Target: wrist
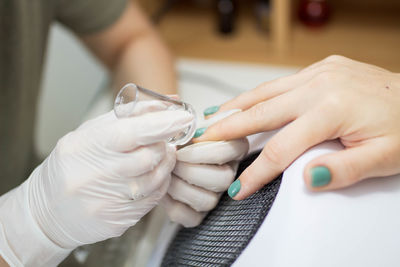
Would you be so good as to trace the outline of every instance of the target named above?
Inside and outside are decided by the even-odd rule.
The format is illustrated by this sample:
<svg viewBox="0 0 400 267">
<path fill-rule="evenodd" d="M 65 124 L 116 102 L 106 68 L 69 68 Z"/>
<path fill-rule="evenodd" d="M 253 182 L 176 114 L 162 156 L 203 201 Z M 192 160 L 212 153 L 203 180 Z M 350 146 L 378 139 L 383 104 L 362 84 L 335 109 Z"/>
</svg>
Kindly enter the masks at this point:
<svg viewBox="0 0 400 267">
<path fill-rule="evenodd" d="M 20 186 L 4 195 L 0 199 L 0 252 L 4 259 L 12 266 L 57 266 L 72 250 L 62 248 L 49 239 L 39 226 L 33 217 L 31 211 L 28 196 L 28 190 L 32 179 L 29 179 Z"/>
<path fill-rule="evenodd" d="M 26 195 L 29 200 L 28 202 L 30 214 L 36 224 L 45 236 L 56 245 L 62 248 L 72 250 L 80 245 L 84 245 L 86 243 L 81 243 L 70 236 L 66 229 L 65 225 L 75 225 L 76 222 L 70 218 L 76 218 L 67 207 L 58 204 L 65 202 L 65 192 L 57 189 L 57 186 L 53 187 L 51 181 L 61 180 L 60 170 L 58 170 L 59 177 L 52 176 L 55 172 L 54 155 L 53 151 L 46 160 L 39 167 L 34 170 L 29 179 L 29 184 L 27 184 L 27 190 Z M 70 214 L 66 219 L 63 214 Z"/>
</svg>

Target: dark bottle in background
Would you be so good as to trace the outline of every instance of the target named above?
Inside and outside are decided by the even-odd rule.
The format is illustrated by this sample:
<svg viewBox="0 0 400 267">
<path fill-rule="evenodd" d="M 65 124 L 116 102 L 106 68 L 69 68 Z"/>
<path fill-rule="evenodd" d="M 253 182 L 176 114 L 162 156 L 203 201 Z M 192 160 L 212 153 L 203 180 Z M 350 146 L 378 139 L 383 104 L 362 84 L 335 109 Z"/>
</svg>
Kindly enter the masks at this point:
<svg viewBox="0 0 400 267">
<path fill-rule="evenodd" d="M 223 34 L 231 34 L 234 30 L 236 15 L 236 11 L 237 7 L 236 5 L 236 1 L 232 0 L 216 0 L 217 13 L 218 25 L 218 31 Z"/>
<path fill-rule="evenodd" d="M 308 26 L 312 26 L 312 27 L 325 25 L 329 19 L 331 11 L 330 7 L 327 0 L 301 0 L 298 11 L 299 18 L 301 22 Z"/>
<path fill-rule="evenodd" d="M 263 32 L 270 32 L 271 17 L 271 13 L 270 0 L 257 0 L 255 4 L 254 11 L 256 19 L 258 29 Z"/>
</svg>

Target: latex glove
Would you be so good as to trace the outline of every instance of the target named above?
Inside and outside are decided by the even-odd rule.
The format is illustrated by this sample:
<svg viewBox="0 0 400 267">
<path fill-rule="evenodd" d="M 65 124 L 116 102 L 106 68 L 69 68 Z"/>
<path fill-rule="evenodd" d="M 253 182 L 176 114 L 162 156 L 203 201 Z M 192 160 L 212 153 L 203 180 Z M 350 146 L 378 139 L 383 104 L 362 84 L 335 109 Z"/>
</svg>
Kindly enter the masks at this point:
<svg viewBox="0 0 400 267">
<path fill-rule="evenodd" d="M 238 160 L 242 159 L 248 152 L 249 145 L 246 138 L 239 139 L 230 141 L 206 142 L 189 145 L 177 151 L 177 163 L 173 172 L 171 184 L 168 190 L 168 194 L 161 202 L 168 214 L 171 220 L 179 223 L 186 227 L 192 227 L 197 226 L 208 212 L 215 207 L 218 202 L 222 192 L 226 190 L 235 178 L 238 164 Z M 234 110 L 222 114 L 209 120 L 200 123 L 200 127 L 206 127 L 227 116 L 238 111 Z"/>
<path fill-rule="evenodd" d="M 175 148 L 168 145 L 164 141 L 186 128 L 190 123 L 192 116 L 184 111 L 157 111 L 164 107 L 155 102 L 142 109 L 138 108 L 141 112 L 155 111 L 129 118 L 117 119 L 112 111 L 84 124 L 76 130 L 63 137 L 49 156 L 31 175 L 23 184 L 0 198 L 0 220 L 1 224 L 0 251 L 4 259 L 13 266 L 54 266 L 64 259 L 75 247 L 99 241 L 120 235 L 154 207 L 166 192 L 170 182 L 170 174 L 175 164 Z"/>
</svg>

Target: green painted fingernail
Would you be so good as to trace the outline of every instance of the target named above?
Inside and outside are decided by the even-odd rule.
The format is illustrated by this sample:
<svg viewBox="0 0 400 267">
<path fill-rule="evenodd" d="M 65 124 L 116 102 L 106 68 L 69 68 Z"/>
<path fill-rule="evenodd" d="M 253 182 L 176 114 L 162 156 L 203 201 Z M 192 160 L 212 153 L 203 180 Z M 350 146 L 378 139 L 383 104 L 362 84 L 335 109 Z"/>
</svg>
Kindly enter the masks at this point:
<svg viewBox="0 0 400 267">
<path fill-rule="evenodd" d="M 241 186 L 241 183 L 239 179 L 237 179 L 237 180 L 233 182 L 230 186 L 228 190 L 228 194 L 231 198 L 235 197 L 240 190 Z"/>
<path fill-rule="evenodd" d="M 204 132 L 205 132 L 207 128 L 205 127 L 201 128 L 199 128 L 195 131 L 194 138 L 197 138 L 204 134 Z"/>
<path fill-rule="evenodd" d="M 312 168 L 310 172 L 311 172 L 311 183 L 312 187 L 319 187 L 324 186 L 330 183 L 331 179 L 331 174 L 328 168 L 323 166 L 318 166 L 313 168 Z"/>
<path fill-rule="evenodd" d="M 219 110 L 220 107 L 218 106 L 213 106 L 206 108 L 203 113 L 205 117 L 206 116 L 211 115 L 215 113 Z"/>
</svg>

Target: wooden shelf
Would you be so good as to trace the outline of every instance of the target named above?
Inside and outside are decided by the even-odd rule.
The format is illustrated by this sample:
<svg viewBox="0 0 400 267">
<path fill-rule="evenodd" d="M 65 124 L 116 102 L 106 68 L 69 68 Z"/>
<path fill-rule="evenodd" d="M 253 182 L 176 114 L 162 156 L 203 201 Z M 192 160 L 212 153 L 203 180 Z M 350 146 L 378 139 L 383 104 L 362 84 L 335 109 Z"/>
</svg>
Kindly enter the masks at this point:
<svg viewBox="0 0 400 267">
<path fill-rule="evenodd" d="M 400 10 L 391 14 L 387 12 L 376 12 L 373 14 L 367 11 L 363 12 L 342 11 L 336 13 L 329 24 L 321 30 L 311 30 L 303 26 L 298 23 L 293 25 L 291 50 L 289 54 L 297 63 L 307 62 L 309 63 L 331 54 L 339 54 L 362 61 L 372 63 L 394 71 L 400 71 Z"/>
<path fill-rule="evenodd" d="M 184 57 L 217 60 L 249 62 L 282 65 L 305 66 L 332 54 L 338 54 L 377 65 L 395 71 L 400 72 L 400 10 L 374 10 L 372 13 L 370 9 L 360 10 L 355 10 L 336 9 L 329 24 L 321 28 L 311 29 L 302 25 L 294 19 L 290 19 L 290 30 L 277 37 L 276 30 L 277 25 L 272 25 L 274 35 L 257 30 L 256 22 L 250 7 L 241 9 L 238 17 L 236 31 L 232 36 L 223 36 L 217 33 L 216 29 L 215 14 L 209 9 L 196 7 L 189 5 L 172 9 L 164 18 L 158 27 L 167 43 L 177 56 Z M 285 23 L 284 19 L 279 19 L 275 17 L 274 22 L 279 23 Z"/>
</svg>

